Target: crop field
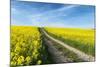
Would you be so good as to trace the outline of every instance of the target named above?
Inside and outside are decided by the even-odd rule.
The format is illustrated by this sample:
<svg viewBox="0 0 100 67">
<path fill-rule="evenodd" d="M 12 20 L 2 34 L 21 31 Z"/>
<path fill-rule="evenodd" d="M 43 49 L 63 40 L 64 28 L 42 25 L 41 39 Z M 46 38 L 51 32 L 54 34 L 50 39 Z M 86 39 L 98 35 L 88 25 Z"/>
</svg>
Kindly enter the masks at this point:
<svg viewBox="0 0 100 67">
<path fill-rule="evenodd" d="M 27 65 L 31 65 L 42 64 L 45 62 L 43 61 L 42 61 L 46 55 L 45 51 L 46 51 L 44 46 L 42 45 L 41 34 L 39 32 L 37 27 L 25 26 L 11 26 L 11 60 L 10 58 L 11 62 L 11 66 L 16 66 Z M 46 59 L 45 61 L 47 62 Z"/>
<path fill-rule="evenodd" d="M 46 27 L 45 29 L 48 33 L 50 35 L 66 43 L 71 46 L 76 48 L 84 52 L 89 55 L 95 56 L 95 30 L 93 29 L 86 29 L 72 28 L 50 28 Z"/>
<path fill-rule="evenodd" d="M 32 26 L 11 26 L 11 36 L 10 55 L 11 53 L 10 57 L 10 61 L 11 67 L 18 66 L 36 65 L 45 64 L 55 63 L 56 61 L 55 62 L 51 61 L 52 58 L 47 49 L 48 49 L 50 44 L 52 45 L 50 46 L 57 49 L 57 50 L 61 50 L 64 55 L 65 56 L 70 58 L 71 60 L 72 58 L 72 62 L 77 61 L 77 62 L 82 60 L 78 59 L 77 55 L 74 55 L 74 53 L 70 51 L 62 46 L 56 42 L 54 44 L 54 41 L 50 39 L 48 41 L 48 37 L 47 39 L 46 34 L 43 33 L 43 30 L 49 35 L 54 38 L 67 44 L 89 55 L 95 56 L 95 36 L 94 34 L 95 30 L 91 29 L 87 29 L 65 28 L 48 28 L 50 27 L 40 28 Z M 60 53 L 60 51 L 52 51 L 52 53 L 55 52 Z M 48 47 L 45 45 L 46 43 L 48 46 Z M 51 48 L 49 49 L 53 50 Z M 62 50 L 63 48 L 65 49 L 63 50 Z M 55 56 L 56 58 L 56 53 Z M 57 60 L 59 60 L 58 58 Z M 74 56 L 71 56 L 72 55 Z"/>
</svg>

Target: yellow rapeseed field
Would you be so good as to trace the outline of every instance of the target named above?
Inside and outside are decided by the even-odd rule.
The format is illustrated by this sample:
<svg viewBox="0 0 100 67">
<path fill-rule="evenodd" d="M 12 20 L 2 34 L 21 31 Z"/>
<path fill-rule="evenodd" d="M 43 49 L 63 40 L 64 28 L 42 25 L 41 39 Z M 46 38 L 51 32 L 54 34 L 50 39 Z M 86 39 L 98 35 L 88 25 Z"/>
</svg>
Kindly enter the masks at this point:
<svg viewBox="0 0 100 67">
<path fill-rule="evenodd" d="M 11 66 L 27 65 L 36 64 L 41 64 L 42 63 L 41 56 L 42 55 L 40 51 L 42 47 L 41 42 L 42 44 L 40 37 L 41 36 L 39 32 L 37 27 L 32 27 L 28 26 L 30 27 L 26 26 L 11 26 Z"/>
<path fill-rule="evenodd" d="M 72 46 L 86 53 L 94 56 L 95 52 L 95 43 L 94 45 L 95 41 L 95 30 L 93 29 L 87 29 L 73 28 L 47 28 L 49 27 L 45 28 L 45 29 L 48 33 L 56 38 L 57 38 Z"/>
</svg>

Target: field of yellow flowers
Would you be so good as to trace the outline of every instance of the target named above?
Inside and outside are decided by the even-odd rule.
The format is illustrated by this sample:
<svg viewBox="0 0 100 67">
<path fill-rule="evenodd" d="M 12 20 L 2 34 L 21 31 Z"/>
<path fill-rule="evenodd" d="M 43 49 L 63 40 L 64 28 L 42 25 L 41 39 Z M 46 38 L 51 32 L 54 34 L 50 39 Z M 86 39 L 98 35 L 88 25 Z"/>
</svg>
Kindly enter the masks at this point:
<svg viewBox="0 0 100 67">
<path fill-rule="evenodd" d="M 11 62 L 10 63 L 11 67 L 17 66 L 21 66 L 34 65 L 47 64 L 51 62 L 48 59 L 48 53 L 46 49 L 46 47 L 43 42 L 44 42 L 42 38 L 42 35 L 38 27 L 28 26 L 11 26 L 11 39 L 10 52 L 11 56 L 10 54 L 10 60 Z M 95 56 L 95 30 L 93 29 L 87 29 L 71 28 L 50 28 L 46 27 L 44 28 L 47 33 L 53 37 L 58 39 L 66 43 L 71 46 L 76 48 L 86 53 L 87 54 L 94 56 Z"/>
<path fill-rule="evenodd" d="M 50 28 L 46 27 L 45 29 L 48 33 L 50 35 L 66 43 L 71 46 L 76 48 L 90 55 L 95 56 L 95 30 L 93 29 L 86 29 L 72 28 Z"/>
<path fill-rule="evenodd" d="M 43 64 L 43 57 L 47 58 L 44 56 L 46 56 L 45 52 L 45 48 L 42 44 L 41 35 L 39 32 L 37 27 L 25 26 L 11 26 L 11 53 L 10 51 L 11 55 L 11 60 L 10 58 L 11 62 L 11 66 L 13 67 L 14 66 L 29 65 L 42 64 Z"/>
</svg>

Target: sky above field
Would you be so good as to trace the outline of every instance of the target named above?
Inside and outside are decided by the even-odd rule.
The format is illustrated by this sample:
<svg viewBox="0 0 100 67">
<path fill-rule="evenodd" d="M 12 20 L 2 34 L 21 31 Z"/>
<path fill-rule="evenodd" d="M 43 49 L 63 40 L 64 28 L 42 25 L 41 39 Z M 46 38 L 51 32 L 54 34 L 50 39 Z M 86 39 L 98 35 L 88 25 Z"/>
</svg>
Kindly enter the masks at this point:
<svg viewBox="0 0 100 67">
<path fill-rule="evenodd" d="M 72 27 L 87 28 L 94 28 L 95 22 L 95 13 L 94 15 L 95 8 L 94 6 L 86 5 L 77 5 L 65 4 L 49 3 L 32 2 L 21 1 L 17 1 L 13 0 L 15 1 L 12 0 L 11 3 L 11 25 L 24 25 L 37 26 L 41 27 L 42 26 L 57 27 Z"/>
</svg>

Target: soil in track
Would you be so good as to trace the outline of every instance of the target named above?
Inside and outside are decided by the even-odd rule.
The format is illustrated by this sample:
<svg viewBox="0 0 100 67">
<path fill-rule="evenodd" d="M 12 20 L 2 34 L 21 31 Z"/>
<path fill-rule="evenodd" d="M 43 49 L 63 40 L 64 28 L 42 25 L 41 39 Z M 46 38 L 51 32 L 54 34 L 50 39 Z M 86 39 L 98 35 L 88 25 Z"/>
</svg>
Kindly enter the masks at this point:
<svg viewBox="0 0 100 67">
<path fill-rule="evenodd" d="M 46 49 L 49 55 L 48 57 L 50 61 L 51 64 L 63 63 L 67 63 L 78 62 L 84 62 L 84 61 L 78 58 L 77 55 L 65 48 L 52 40 L 45 36 L 45 35 L 39 27 L 39 31 L 41 32 L 43 43 L 46 47 Z"/>
</svg>

